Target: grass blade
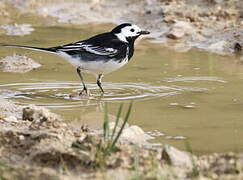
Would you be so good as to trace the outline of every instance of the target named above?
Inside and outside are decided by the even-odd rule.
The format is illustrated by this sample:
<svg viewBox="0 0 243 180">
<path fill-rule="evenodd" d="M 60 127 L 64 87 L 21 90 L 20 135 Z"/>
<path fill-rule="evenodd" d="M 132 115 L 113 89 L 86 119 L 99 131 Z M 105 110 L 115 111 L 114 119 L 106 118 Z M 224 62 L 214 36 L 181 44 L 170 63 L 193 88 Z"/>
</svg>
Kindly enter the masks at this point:
<svg viewBox="0 0 243 180">
<path fill-rule="evenodd" d="M 116 118 L 115 125 L 113 129 L 112 135 L 111 136 L 111 140 L 113 140 L 117 127 L 119 123 L 121 112 L 122 112 L 123 104 L 120 104 L 120 106 L 118 110 L 118 112 Z"/>
<path fill-rule="evenodd" d="M 128 120 L 131 112 L 132 107 L 132 103 L 130 103 L 128 110 L 123 123 L 120 129 L 113 142 L 112 143 L 111 147 L 109 148 L 113 149 L 119 138 Z"/>
<path fill-rule="evenodd" d="M 105 104 L 105 110 L 104 117 L 103 130 L 104 136 L 103 134 L 104 138 L 104 141 L 108 140 L 109 136 L 109 122 L 108 111 L 107 104 Z"/>
</svg>

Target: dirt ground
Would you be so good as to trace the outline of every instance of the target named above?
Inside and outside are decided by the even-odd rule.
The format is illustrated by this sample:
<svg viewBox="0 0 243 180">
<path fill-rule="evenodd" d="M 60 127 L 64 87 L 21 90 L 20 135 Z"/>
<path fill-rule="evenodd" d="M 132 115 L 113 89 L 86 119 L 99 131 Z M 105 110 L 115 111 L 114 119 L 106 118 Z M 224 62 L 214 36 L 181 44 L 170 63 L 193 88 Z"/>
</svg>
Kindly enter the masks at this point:
<svg viewBox="0 0 243 180">
<path fill-rule="evenodd" d="M 165 144 L 162 149 L 154 149 L 145 147 L 143 144 L 130 143 L 121 139 L 112 151 L 106 151 L 108 141 L 104 139 L 104 134 L 82 125 L 73 127 L 70 123 L 66 123 L 59 115 L 55 114 L 44 108 L 31 105 L 25 107 L 16 105 L 11 102 L 2 100 L 0 106 L 0 179 L 8 180 L 17 179 L 118 179 L 201 179 L 243 179 L 243 153 L 227 153 L 196 156 L 189 152 L 184 152 Z"/>
</svg>

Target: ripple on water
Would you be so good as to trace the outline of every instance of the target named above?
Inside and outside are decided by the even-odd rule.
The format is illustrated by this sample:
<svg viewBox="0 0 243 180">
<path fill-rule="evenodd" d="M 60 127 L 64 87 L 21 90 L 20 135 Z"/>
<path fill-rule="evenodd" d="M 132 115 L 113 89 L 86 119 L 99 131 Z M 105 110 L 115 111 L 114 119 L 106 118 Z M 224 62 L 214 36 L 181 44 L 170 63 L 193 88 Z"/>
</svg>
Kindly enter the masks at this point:
<svg viewBox="0 0 243 180">
<path fill-rule="evenodd" d="M 164 81 L 169 82 L 187 82 L 202 81 L 208 81 L 215 82 L 226 83 L 226 81 L 221 78 L 217 77 L 207 76 L 193 76 L 191 77 L 182 77 L 168 78 L 164 79 Z"/>
<path fill-rule="evenodd" d="M 164 97 L 171 96 L 179 94 L 184 91 L 206 91 L 206 88 L 187 87 L 173 86 L 154 86 L 149 84 L 141 83 L 104 83 L 103 88 L 105 89 L 105 93 L 102 97 L 96 84 L 87 84 L 91 92 L 91 96 L 77 96 L 81 88 L 82 88 L 79 82 L 49 82 L 47 83 L 16 83 L 0 85 L 0 97 L 11 99 L 21 104 L 25 104 L 34 103 L 38 105 L 42 105 L 48 107 L 63 108 L 84 106 L 91 105 L 96 105 L 98 101 L 124 102 L 133 100 L 138 101 L 142 101 L 154 98 Z"/>
</svg>

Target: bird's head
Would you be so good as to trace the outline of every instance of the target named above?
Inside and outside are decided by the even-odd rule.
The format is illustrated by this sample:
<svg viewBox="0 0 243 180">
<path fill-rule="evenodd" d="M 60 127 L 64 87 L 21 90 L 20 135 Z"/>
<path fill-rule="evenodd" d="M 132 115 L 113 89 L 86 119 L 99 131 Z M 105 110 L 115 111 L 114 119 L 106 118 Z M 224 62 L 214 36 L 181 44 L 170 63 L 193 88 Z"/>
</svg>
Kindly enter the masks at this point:
<svg viewBox="0 0 243 180">
<path fill-rule="evenodd" d="M 145 35 L 151 33 L 148 31 L 142 30 L 136 25 L 128 23 L 123 23 L 125 24 L 121 24 L 114 28 L 111 32 L 117 36 L 121 41 L 128 42 L 129 39 L 133 39 L 134 40 L 140 36 L 141 35 Z"/>
</svg>

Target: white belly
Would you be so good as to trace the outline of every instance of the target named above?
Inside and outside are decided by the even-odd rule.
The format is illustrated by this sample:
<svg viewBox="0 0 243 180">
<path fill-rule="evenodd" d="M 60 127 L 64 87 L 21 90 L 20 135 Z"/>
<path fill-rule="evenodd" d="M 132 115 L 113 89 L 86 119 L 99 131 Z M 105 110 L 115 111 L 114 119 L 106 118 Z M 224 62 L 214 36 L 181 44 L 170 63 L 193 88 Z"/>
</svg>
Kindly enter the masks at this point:
<svg viewBox="0 0 243 180">
<path fill-rule="evenodd" d="M 92 61 L 86 62 L 88 61 L 83 61 L 77 58 L 73 58 L 65 53 L 59 53 L 60 56 L 64 58 L 71 64 L 75 67 L 78 68 L 78 66 L 83 73 L 87 73 L 96 75 L 101 74 L 106 74 L 116 70 L 120 68 L 126 64 L 128 63 L 128 59 L 124 60 L 123 61 L 119 63 L 119 61 L 115 61 L 111 60 L 107 62 L 101 61 Z"/>
</svg>

